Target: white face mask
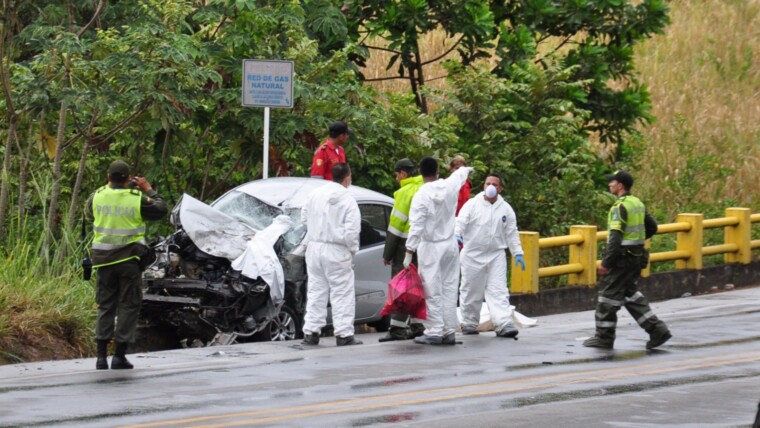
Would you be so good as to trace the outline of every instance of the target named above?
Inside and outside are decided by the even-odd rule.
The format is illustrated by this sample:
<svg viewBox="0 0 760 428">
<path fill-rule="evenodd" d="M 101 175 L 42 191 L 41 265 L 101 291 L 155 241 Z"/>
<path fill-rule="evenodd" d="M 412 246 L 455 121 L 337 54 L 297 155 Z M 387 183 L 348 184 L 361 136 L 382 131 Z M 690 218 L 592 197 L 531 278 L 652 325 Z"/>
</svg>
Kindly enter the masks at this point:
<svg viewBox="0 0 760 428">
<path fill-rule="evenodd" d="M 497 188 L 493 185 L 488 185 L 485 190 L 485 193 L 486 197 L 491 198 L 493 198 L 497 196 Z"/>
</svg>

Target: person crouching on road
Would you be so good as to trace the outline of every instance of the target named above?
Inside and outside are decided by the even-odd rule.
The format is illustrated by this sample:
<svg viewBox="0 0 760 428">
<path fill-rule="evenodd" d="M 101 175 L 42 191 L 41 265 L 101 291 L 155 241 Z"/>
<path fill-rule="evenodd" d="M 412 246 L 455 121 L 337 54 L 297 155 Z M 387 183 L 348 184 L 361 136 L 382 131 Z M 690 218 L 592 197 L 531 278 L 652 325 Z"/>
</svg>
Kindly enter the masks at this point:
<svg viewBox="0 0 760 428">
<path fill-rule="evenodd" d="M 347 190 L 351 183 L 351 174 L 349 166 L 345 163 L 334 164 L 331 172 L 333 181 L 318 188 L 310 195 L 301 212 L 301 222 L 306 225 L 307 233 L 304 239 L 307 244 L 306 259 L 308 280 L 306 310 L 303 329 L 304 337 L 302 345 L 318 345 L 321 331 L 326 324 L 328 298 L 332 308 L 332 316 L 337 346 L 356 345 L 363 343 L 354 337 L 355 301 L 355 278 L 353 268 L 354 256 L 359 247 L 359 239 L 361 224 L 361 216 L 357 203 Z"/>
<path fill-rule="evenodd" d="M 127 359 L 125 355 L 129 343 L 134 341 L 142 299 L 142 272 L 140 261 L 147 253 L 147 246 L 144 238 L 145 230 L 145 220 L 159 220 L 168 213 L 166 204 L 144 177 L 130 177 L 129 165 L 120 160 L 112 162 L 108 170 L 108 184 L 98 189 L 88 200 L 85 213 L 94 223 L 94 237 L 92 245 L 92 255 L 93 267 L 97 269 L 96 301 L 98 306 L 96 329 L 97 353 L 96 370 L 108 369 L 107 351 L 110 340 L 115 339 L 115 352 L 111 362 L 110 369 L 132 369 L 133 365 Z"/>
<path fill-rule="evenodd" d="M 415 163 L 406 157 L 397 162 L 394 169 L 396 181 L 400 183 L 400 187 L 394 194 L 394 204 L 391 214 L 384 248 L 383 261 L 386 266 L 391 265 L 392 278 L 404 269 L 403 262 L 406 252 L 406 240 L 410 227 L 408 217 L 413 197 L 423 184 L 423 179 L 418 173 Z M 393 314 L 391 318 L 389 331 L 387 335 L 380 338 L 379 342 L 399 340 L 408 340 L 423 334 L 424 327 L 418 319 L 405 315 Z"/>
<path fill-rule="evenodd" d="M 598 273 L 601 278 L 598 287 L 598 301 L 595 314 L 596 322 L 596 334 L 582 343 L 587 347 L 611 349 L 614 344 L 617 320 L 617 312 L 623 305 L 642 329 L 649 333 L 650 339 L 646 344 L 646 349 L 653 349 L 663 344 L 672 337 L 665 323 L 653 313 L 646 298 L 637 288 L 641 270 L 648 262 L 648 254 L 644 249 L 645 241 L 657 232 L 657 223 L 648 213 L 642 201 L 629 193 L 635 179 L 627 172 L 621 170 L 606 176 L 610 192 L 618 197 L 608 213 L 608 236 L 606 248 Z"/>
<path fill-rule="evenodd" d="M 444 180 L 438 180 L 438 163 L 433 157 L 426 157 L 420 161 L 420 171 L 425 182 L 413 198 L 410 213 L 410 228 L 406 246 L 406 255 L 403 263 L 406 268 L 411 262 L 414 251 L 418 252 L 419 271 L 425 294 L 427 318 L 423 323 L 425 327 L 424 335 L 414 338 L 415 343 L 439 345 L 456 345 L 455 332 L 458 322 L 456 310 L 459 278 L 459 252 L 454 233 L 457 198 L 460 189 L 472 171 L 471 167 L 461 167 Z"/>
<path fill-rule="evenodd" d="M 515 338 L 518 333 L 511 320 L 513 310 L 509 302 L 509 292 L 507 286 L 507 260 L 505 251 L 508 247 L 515 260 L 515 264 L 526 270 L 514 210 L 499 194 L 503 189 L 501 175 L 491 172 L 486 178 L 483 191 L 465 203 L 457 217 L 455 233 L 463 245 L 460 257 L 462 280 L 460 291 L 460 308 L 462 316 L 462 334 L 478 334 L 477 328 L 480 321 L 480 312 L 484 297 L 487 304 L 497 337 Z"/>
</svg>

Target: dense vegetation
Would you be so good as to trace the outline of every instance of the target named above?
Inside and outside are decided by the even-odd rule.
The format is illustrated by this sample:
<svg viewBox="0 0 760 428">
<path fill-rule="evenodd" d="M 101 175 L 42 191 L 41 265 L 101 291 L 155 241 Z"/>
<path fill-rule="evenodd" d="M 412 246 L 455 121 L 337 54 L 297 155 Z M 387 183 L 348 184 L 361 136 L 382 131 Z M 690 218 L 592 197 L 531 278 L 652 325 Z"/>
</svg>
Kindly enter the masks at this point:
<svg viewBox="0 0 760 428">
<path fill-rule="evenodd" d="M 418 0 L 303 0 L 299 1 L 189 0 L 51 0 L 43 6 L 31 1 L 5 2 L 0 40 L 0 77 L 4 94 L 0 103 L 3 164 L 0 203 L 0 360 L 30 359 L 23 342 L 62 337 L 76 345 L 74 354 L 87 352 L 94 307 L 92 285 L 79 280 L 77 268 L 83 249 L 78 229 L 84 197 L 104 182 L 107 163 L 123 157 L 173 203 L 183 192 L 210 201 L 230 187 L 261 176 L 263 111 L 241 106 L 241 61 L 247 58 L 294 60 L 296 73 L 294 109 L 272 111 L 270 175 L 307 175 L 311 157 L 331 121 L 344 118 L 356 131 L 347 148 L 357 184 L 389 194 L 395 186 L 390 171 L 396 159 L 431 154 L 446 162 L 453 154 L 463 153 L 477 169 L 476 187 L 485 172 L 497 169 L 507 177 L 506 195 L 520 216 L 520 228 L 552 235 L 565 233 L 570 223 L 598 224 L 608 202 L 600 176 L 614 166 L 625 166 L 647 175 L 640 190 L 657 203 L 662 222 L 672 213 L 712 205 L 723 207 L 729 194 L 747 206 L 758 203 L 758 132 L 751 111 L 757 112 L 756 97 L 747 99 L 746 118 L 717 128 L 709 151 L 702 152 L 689 103 L 672 97 L 672 91 L 700 94 L 699 100 L 743 104 L 724 94 L 738 88 L 750 95 L 760 79 L 754 49 L 760 43 L 751 23 L 758 17 L 758 2 L 728 1 L 720 9 L 673 2 L 676 29 L 687 29 L 696 16 L 733 19 L 706 56 L 691 35 L 665 32 L 669 11 L 664 0 L 579 0 L 566 7 L 546 0 L 453 0 L 445 2 Z M 719 70 L 705 75 L 707 89 L 698 92 L 686 78 L 697 68 Z M 727 186 L 708 193 L 698 191 L 714 177 L 717 172 Z M 639 75 L 634 70 L 634 52 L 649 69 Z M 753 189 L 750 195 L 727 191 L 734 185 Z M 670 73 L 671 62 L 681 58 L 680 70 Z M 668 118 L 646 128 L 656 115 Z M 735 46 L 733 51 L 720 51 L 717 46 Z"/>
</svg>

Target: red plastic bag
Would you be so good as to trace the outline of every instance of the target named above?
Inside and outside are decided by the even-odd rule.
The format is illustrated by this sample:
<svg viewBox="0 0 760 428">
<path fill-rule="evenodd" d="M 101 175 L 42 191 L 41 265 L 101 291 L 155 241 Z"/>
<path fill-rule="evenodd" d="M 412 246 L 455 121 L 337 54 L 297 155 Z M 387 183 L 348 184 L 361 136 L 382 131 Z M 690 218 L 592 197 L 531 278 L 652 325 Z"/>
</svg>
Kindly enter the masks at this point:
<svg viewBox="0 0 760 428">
<path fill-rule="evenodd" d="M 415 318 L 426 320 L 426 309 L 424 291 L 420 277 L 415 266 L 411 263 L 409 267 L 401 271 L 389 282 L 387 300 L 380 314 L 384 316 L 389 314 L 410 315 Z"/>
</svg>

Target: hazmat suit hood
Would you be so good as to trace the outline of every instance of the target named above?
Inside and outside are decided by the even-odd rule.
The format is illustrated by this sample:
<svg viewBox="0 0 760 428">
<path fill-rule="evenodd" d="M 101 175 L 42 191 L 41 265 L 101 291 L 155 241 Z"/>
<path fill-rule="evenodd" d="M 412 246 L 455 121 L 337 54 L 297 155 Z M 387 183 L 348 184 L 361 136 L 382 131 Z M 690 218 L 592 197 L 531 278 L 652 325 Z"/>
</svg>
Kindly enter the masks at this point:
<svg viewBox="0 0 760 428">
<path fill-rule="evenodd" d="M 468 167 L 461 167 L 446 179 L 429 182 L 424 184 L 415 195 L 410 210 L 410 230 L 406 245 L 412 251 L 416 250 L 421 241 L 435 242 L 453 239 L 455 222 L 455 214 L 458 194 L 461 187 L 465 182 L 472 168 Z"/>
<path fill-rule="evenodd" d="M 313 191 L 301 211 L 301 217 L 302 223 L 307 225 L 306 246 L 311 242 L 333 243 L 346 246 L 353 255 L 359 248 L 359 234 L 361 221 L 357 203 L 346 187 L 338 183 L 330 182 Z M 310 216 L 310 212 L 319 213 L 318 215 Z M 347 217 L 348 212 L 352 214 Z"/>
<path fill-rule="evenodd" d="M 325 186 L 325 190 L 329 205 L 335 205 L 339 203 L 343 198 L 350 197 L 349 193 L 347 188 L 340 184 L 335 182 L 332 182 Z"/>
</svg>

